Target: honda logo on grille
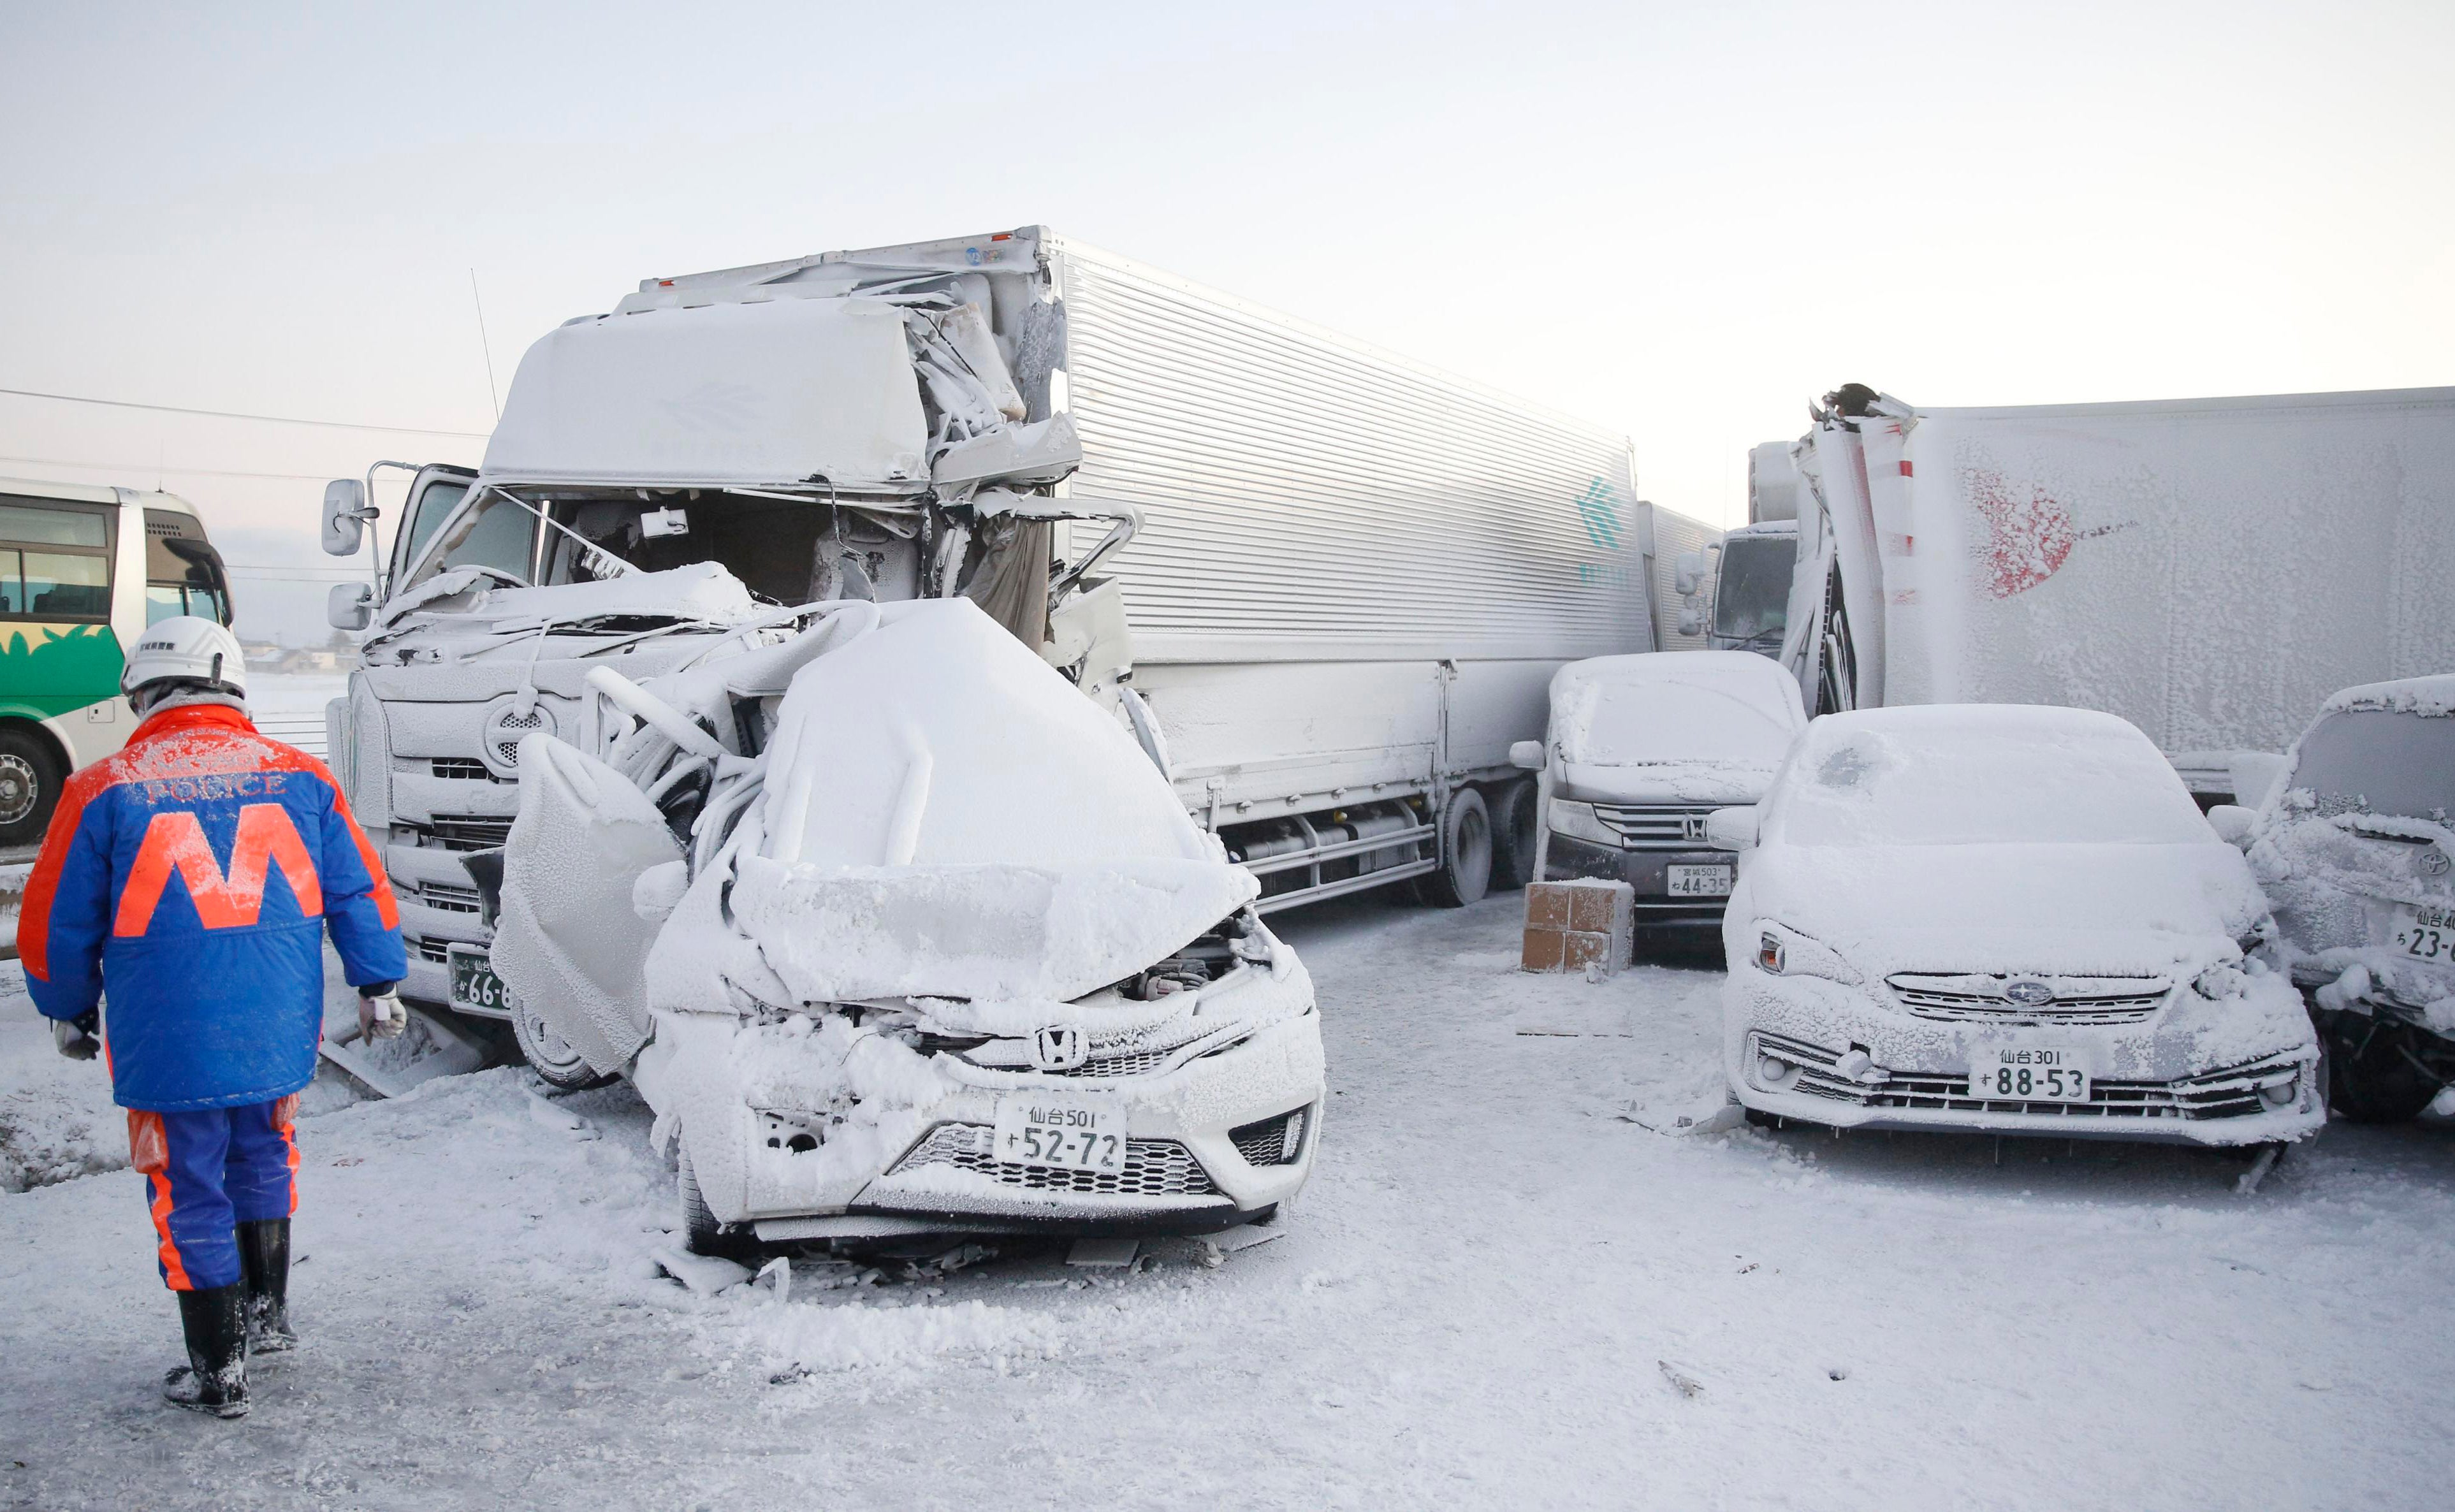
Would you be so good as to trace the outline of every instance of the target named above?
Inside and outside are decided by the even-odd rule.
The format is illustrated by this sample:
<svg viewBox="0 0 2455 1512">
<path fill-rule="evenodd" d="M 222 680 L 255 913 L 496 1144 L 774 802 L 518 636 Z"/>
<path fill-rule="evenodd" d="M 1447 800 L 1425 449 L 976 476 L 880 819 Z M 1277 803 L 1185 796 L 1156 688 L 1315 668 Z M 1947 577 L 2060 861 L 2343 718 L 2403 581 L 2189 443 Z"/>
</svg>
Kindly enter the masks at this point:
<svg viewBox="0 0 2455 1512">
<path fill-rule="evenodd" d="M 2019 1006 L 2038 1007 L 2054 1001 L 2056 995 L 2051 985 L 2043 980 L 2030 978 L 2011 981 L 2005 988 L 2004 995 L 2007 1000 Z"/>
<path fill-rule="evenodd" d="M 1701 841 L 1707 837 L 1708 816 L 1703 814 L 1688 814 L 1683 816 L 1683 837 L 1692 841 Z"/>
<path fill-rule="evenodd" d="M 1044 1071 L 1070 1070 L 1083 1064 L 1087 1058 L 1088 1049 L 1087 1038 L 1081 1027 L 1070 1025 L 1045 1026 L 1035 1033 L 1032 1047 L 1034 1068 Z"/>
</svg>

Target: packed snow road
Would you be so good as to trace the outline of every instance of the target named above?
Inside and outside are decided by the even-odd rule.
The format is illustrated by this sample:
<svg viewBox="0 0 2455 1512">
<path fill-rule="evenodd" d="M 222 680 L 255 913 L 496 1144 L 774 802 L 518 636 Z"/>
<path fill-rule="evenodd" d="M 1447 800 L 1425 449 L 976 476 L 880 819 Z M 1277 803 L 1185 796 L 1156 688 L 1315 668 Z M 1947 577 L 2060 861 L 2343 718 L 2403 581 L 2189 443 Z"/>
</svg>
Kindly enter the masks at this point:
<svg viewBox="0 0 2455 1512">
<path fill-rule="evenodd" d="M 1071 1268 L 1045 1251 L 912 1279 L 799 1261 L 787 1299 L 766 1283 L 697 1296 L 659 1273 L 674 1192 L 637 1099 L 619 1088 L 549 1102 L 517 1071 L 495 1071 L 304 1120 L 294 1308 L 307 1348 L 257 1367 L 254 1415 L 224 1424 L 164 1409 L 154 1384 L 176 1352 L 175 1314 L 156 1280 L 137 1179 L 112 1171 L 0 1199 L 0 1505 L 38 1507 L 812 1507 L 1313 1505 L 2416 1507 L 2439 1503 L 2454 1415 L 2443 1366 L 2455 1356 L 2455 1145 L 2442 1130 L 2334 1128 L 2243 1198 L 2241 1156 L 2135 1148 L 1966 1140 L 1678 1129 L 1718 1108 L 1716 973 L 1646 967 L 1604 984 L 1513 971 L 1519 903 L 1512 896 L 1450 914 L 1358 900 L 1282 921 L 1319 982 L 1334 1093 L 1317 1178 L 1271 1241 L 1221 1256 L 1189 1240 L 1146 1246 L 1142 1270 Z M 119 1153 L 100 1094 L 51 1072 L 48 1038 L 20 995 L 0 1011 L 0 1145 L 42 1180 Z"/>
</svg>

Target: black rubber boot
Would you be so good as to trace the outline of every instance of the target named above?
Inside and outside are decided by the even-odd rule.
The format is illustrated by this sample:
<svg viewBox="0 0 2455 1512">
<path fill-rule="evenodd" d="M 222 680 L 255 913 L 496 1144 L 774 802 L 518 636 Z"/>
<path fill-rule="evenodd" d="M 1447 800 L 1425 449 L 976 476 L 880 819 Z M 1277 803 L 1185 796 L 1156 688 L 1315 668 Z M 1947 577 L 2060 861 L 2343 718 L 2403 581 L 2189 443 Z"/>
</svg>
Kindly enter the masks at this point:
<svg viewBox="0 0 2455 1512">
<path fill-rule="evenodd" d="M 244 1284 L 235 1282 L 219 1288 L 176 1292 L 190 1364 L 166 1374 L 162 1389 L 165 1400 L 177 1406 L 228 1419 L 244 1416 L 250 1408 L 246 1373 L 246 1296 Z"/>
<path fill-rule="evenodd" d="M 290 1220 L 286 1219 L 239 1221 L 236 1231 L 247 1297 L 247 1341 L 250 1354 L 268 1355 L 294 1350 L 298 1341 L 288 1320 L 286 1306 L 286 1283 L 290 1252 Z"/>
</svg>

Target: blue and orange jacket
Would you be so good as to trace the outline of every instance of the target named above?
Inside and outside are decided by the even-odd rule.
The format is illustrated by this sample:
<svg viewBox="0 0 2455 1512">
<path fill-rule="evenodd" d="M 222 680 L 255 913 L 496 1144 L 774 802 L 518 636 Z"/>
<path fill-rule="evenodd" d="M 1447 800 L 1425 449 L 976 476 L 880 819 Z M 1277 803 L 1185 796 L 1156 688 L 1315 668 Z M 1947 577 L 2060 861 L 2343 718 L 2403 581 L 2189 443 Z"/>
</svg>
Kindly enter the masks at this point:
<svg viewBox="0 0 2455 1512">
<path fill-rule="evenodd" d="M 242 712 L 223 705 L 168 709 L 145 720 L 123 751 L 76 773 L 66 785 L 22 901 L 17 940 L 31 997 L 46 1016 L 74 1019 L 108 996 L 104 1043 L 119 1105 L 171 1112 L 233 1106 L 274 1099 L 303 1088 L 313 1077 L 322 1024 L 321 931 L 328 929 L 353 987 L 400 979 L 407 969 L 396 901 L 374 849 L 354 820 L 331 773 L 314 757 L 259 735 Z"/>
</svg>

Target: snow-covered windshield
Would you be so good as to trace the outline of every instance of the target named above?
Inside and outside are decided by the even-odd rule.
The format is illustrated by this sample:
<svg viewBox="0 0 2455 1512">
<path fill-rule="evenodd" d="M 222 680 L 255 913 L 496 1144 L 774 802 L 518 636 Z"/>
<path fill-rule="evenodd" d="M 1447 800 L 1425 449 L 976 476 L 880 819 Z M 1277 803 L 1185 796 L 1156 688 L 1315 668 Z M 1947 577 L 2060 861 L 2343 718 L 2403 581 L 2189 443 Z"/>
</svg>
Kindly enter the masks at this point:
<svg viewBox="0 0 2455 1512">
<path fill-rule="evenodd" d="M 2309 790 L 2321 813 L 2362 813 L 2446 822 L 2455 812 L 2455 716 L 2427 716 L 2415 713 L 2374 709 L 2343 711 L 2325 716 L 2303 736 L 2288 790 Z"/>
<path fill-rule="evenodd" d="M 1790 845 L 1835 846 L 2098 843 L 2172 844 L 2208 842 L 2213 835 L 2172 767 L 2138 729 L 2111 716 L 2066 709 L 1998 706 L 1940 706 L 1832 716 L 1818 722 L 1784 775 L 1774 801 L 1779 838 Z"/>
<path fill-rule="evenodd" d="M 1716 646 L 1758 650 L 1777 646 L 1786 625 L 1786 614 L 1797 547 L 1796 534 L 1753 536 L 1741 535 L 1726 538 L 1716 585 L 1713 625 Z"/>
<path fill-rule="evenodd" d="M 1572 764 L 1614 767 L 1680 763 L 1774 767 L 1805 720 L 1795 684 L 1783 668 L 1738 653 L 1687 652 L 1598 658 L 1563 669 L 1553 694 L 1555 733 L 1564 759 Z"/>
</svg>

